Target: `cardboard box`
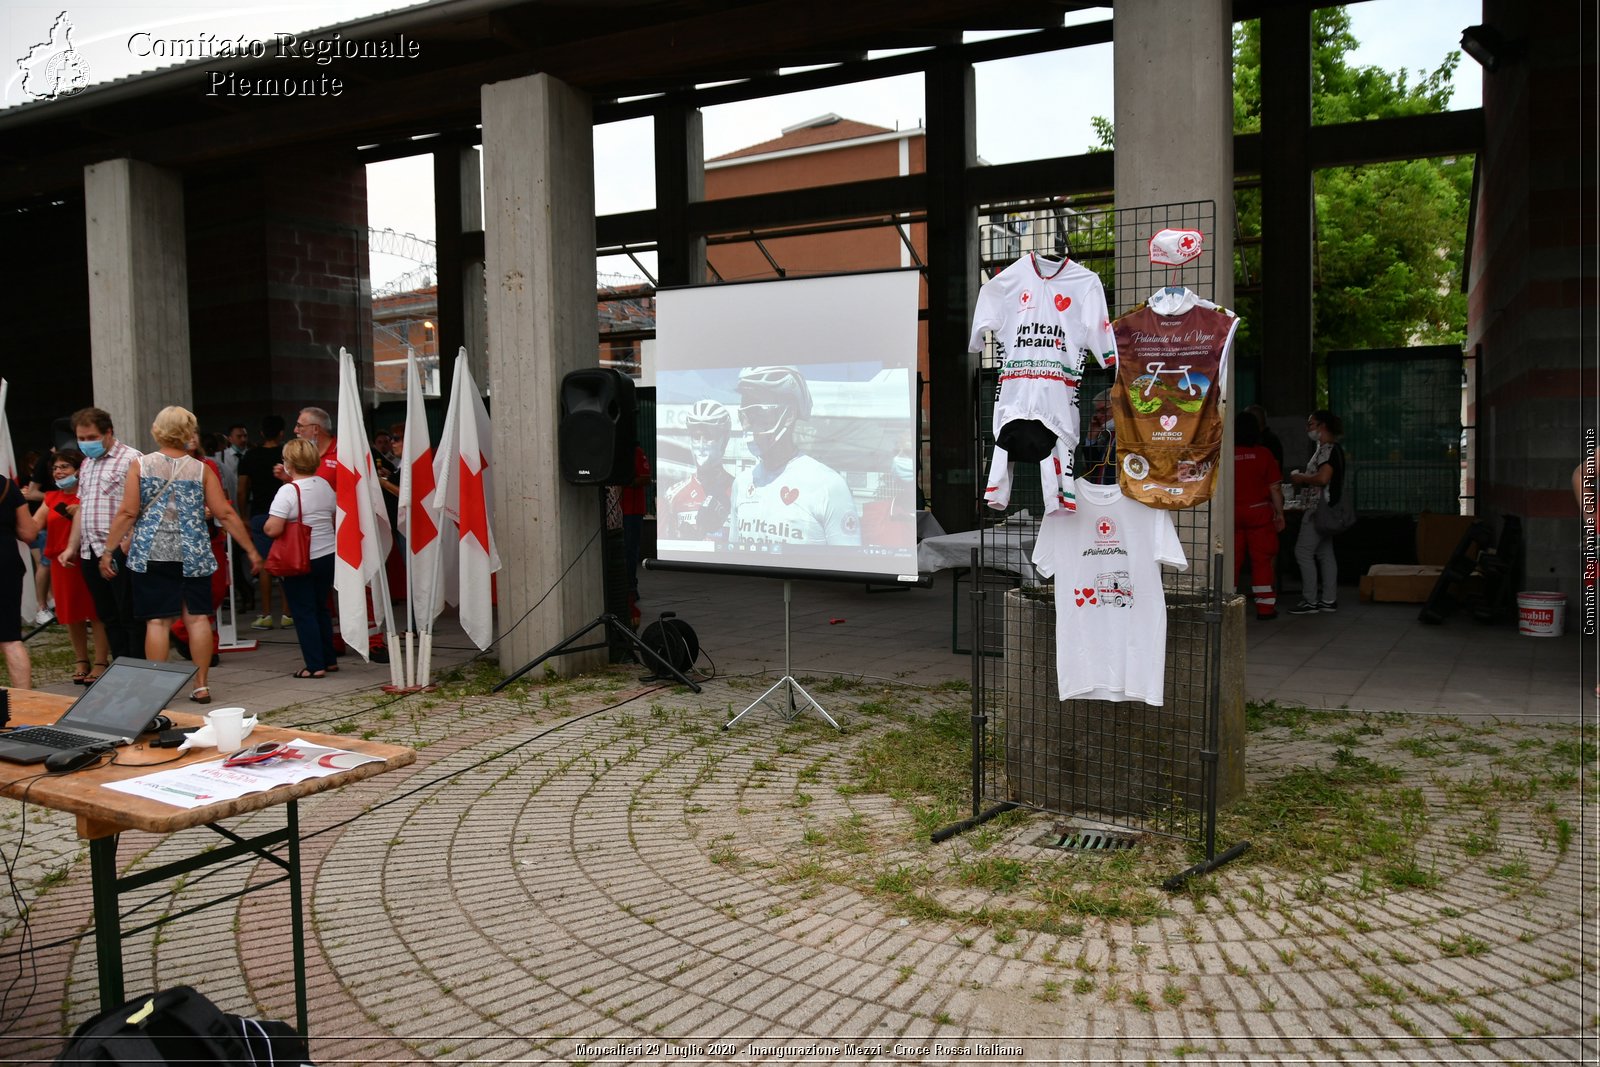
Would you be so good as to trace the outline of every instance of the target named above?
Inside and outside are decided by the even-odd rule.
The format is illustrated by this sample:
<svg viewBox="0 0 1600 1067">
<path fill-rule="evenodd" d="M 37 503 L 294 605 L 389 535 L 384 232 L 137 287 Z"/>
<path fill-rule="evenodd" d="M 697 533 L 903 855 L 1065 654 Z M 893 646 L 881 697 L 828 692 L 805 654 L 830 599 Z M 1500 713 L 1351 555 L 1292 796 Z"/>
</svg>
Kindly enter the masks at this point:
<svg viewBox="0 0 1600 1067">
<path fill-rule="evenodd" d="M 1432 591 L 1443 568 L 1436 565 L 1402 565 L 1374 564 L 1360 581 L 1360 599 L 1365 602 L 1425 603 Z"/>
<path fill-rule="evenodd" d="M 1424 512 L 1418 517 L 1416 533 L 1416 557 L 1419 564 L 1441 568 L 1446 565 L 1458 544 L 1477 520 L 1475 516 L 1449 515 Z"/>
<path fill-rule="evenodd" d="M 1444 566 L 1448 563 L 1458 544 L 1477 520 L 1472 516 L 1425 513 L 1418 517 L 1415 541 L 1417 564 L 1373 564 L 1359 582 L 1360 599 L 1364 602 L 1426 603 Z"/>
</svg>

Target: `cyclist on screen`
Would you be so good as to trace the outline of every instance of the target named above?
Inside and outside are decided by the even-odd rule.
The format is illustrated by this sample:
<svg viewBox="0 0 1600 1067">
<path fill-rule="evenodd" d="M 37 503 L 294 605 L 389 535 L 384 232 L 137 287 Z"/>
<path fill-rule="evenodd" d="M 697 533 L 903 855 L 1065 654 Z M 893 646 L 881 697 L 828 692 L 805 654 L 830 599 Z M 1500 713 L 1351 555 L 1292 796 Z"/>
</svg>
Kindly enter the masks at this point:
<svg viewBox="0 0 1600 1067">
<path fill-rule="evenodd" d="M 667 539 L 727 542 L 727 527 L 734 477 L 722 464 L 733 425 L 732 415 L 723 404 L 706 398 L 694 404 L 684 422 L 696 470 L 691 476 L 668 488 L 662 516 L 662 536 Z"/>
<path fill-rule="evenodd" d="M 796 423 L 812 415 L 810 388 L 797 369 L 783 366 L 751 367 L 741 373 L 737 386 L 740 397 L 739 419 L 758 462 L 735 478 L 729 528 L 729 544 L 740 546 L 821 545 L 858 546 L 862 543 L 859 510 L 841 474 L 798 450 Z"/>
</svg>

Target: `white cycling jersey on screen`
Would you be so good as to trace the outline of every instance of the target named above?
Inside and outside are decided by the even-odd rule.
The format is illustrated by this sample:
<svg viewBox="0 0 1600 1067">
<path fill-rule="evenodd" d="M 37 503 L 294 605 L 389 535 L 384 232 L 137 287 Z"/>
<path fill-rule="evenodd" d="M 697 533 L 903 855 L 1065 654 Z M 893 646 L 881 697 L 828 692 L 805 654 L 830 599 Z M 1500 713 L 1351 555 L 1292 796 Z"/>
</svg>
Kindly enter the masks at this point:
<svg viewBox="0 0 1600 1067">
<path fill-rule="evenodd" d="M 735 479 L 729 527 L 729 542 L 733 545 L 861 545 L 860 513 L 845 481 L 837 472 L 807 455 L 797 454 L 776 474 L 763 473 L 761 485 L 754 476 L 759 467 L 742 470 Z"/>
</svg>

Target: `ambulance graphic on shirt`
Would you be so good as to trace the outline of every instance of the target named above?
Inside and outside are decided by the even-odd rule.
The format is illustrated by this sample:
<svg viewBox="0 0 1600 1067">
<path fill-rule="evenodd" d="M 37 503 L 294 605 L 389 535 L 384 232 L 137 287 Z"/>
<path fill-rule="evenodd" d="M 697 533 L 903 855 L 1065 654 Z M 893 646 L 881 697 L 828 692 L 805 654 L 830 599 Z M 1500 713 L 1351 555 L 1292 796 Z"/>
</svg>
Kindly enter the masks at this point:
<svg viewBox="0 0 1600 1067">
<path fill-rule="evenodd" d="M 742 471 L 735 478 L 729 528 L 729 544 L 741 547 L 792 545 L 825 545 L 858 546 L 862 543 L 859 510 L 842 476 L 832 469 L 802 453 L 791 458 L 782 471 L 770 476 L 763 471 L 763 482 L 758 485 L 755 475 L 760 466 Z"/>
<path fill-rule="evenodd" d="M 1032 560 L 1040 573 L 1055 578 L 1056 620 L 1056 661 L 1060 699 L 1139 701 L 1156 706 L 1163 704 L 1166 616 L 1160 564 L 1186 569 L 1188 563 L 1169 514 L 1125 497 L 1117 485 L 1101 486 L 1080 479 L 1077 484 L 1078 511 L 1048 514 L 1041 524 Z"/>
</svg>

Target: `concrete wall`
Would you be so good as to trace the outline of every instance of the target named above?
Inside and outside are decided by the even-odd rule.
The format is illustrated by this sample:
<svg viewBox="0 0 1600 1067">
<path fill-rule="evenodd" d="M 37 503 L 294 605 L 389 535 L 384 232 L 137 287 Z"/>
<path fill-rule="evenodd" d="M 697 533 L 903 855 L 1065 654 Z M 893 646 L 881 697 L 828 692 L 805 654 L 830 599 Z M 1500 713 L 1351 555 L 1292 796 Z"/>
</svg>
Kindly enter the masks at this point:
<svg viewBox="0 0 1600 1067">
<path fill-rule="evenodd" d="M 292 419 L 300 407 L 312 405 L 337 410 L 337 354 L 342 345 L 356 355 L 366 384 L 371 385 L 372 344 L 365 166 L 309 155 L 279 158 L 223 174 L 193 178 L 188 185 L 191 334 L 196 411 L 204 429 L 219 429 L 237 419 L 255 430 L 264 414 L 276 413 Z"/>
<path fill-rule="evenodd" d="M 14 309 L 6 324 L 4 346 L 0 351 L 0 374 L 10 382 L 7 417 L 19 461 L 26 451 L 50 447 L 50 421 L 94 402 L 90 354 L 89 301 L 85 211 L 81 196 L 72 196 L 60 203 L 44 202 L 0 216 L 0 239 L 17 252 L 0 271 L 5 291 Z"/>
<path fill-rule="evenodd" d="M 1595 427 L 1597 340 L 1582 320 L 1595 309 L 1594 141 L 1574 136 L 1577 117 L 1595 115 L 1597 72 L 1593 54 L 1584 57 L 1579 38 L 1564 21 L 1544 18 L 1530 5 L 1484 0 L 1484 22 L 1510 41 L 1523 41 L 1522 52 L 1483 77 L 1486 146 L 1481 158 L 1469 281 L 1469 349 L 1479 354 L 1476 404 L 1468 420 L 1478 425 L 1477 513 L 1496 523 L 1505 515 L 1521 516 L 1528 549 L 1522 588 L 1563 591 L 1569 598 L 1569 620 L 1577 609 L 1579 590 L 1579 522 L 1569 478 L 1584 453 L 1585 431 Z"/>
</svg>

